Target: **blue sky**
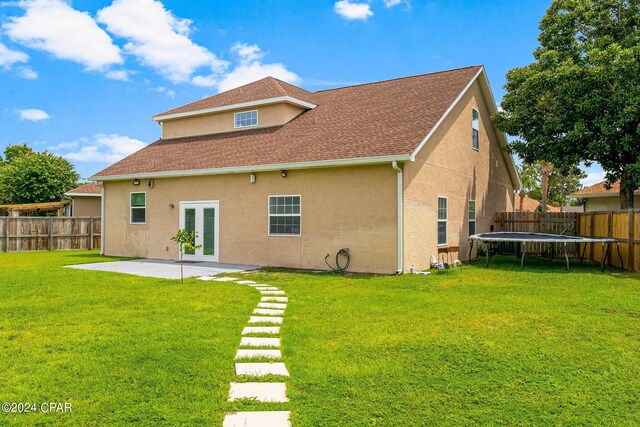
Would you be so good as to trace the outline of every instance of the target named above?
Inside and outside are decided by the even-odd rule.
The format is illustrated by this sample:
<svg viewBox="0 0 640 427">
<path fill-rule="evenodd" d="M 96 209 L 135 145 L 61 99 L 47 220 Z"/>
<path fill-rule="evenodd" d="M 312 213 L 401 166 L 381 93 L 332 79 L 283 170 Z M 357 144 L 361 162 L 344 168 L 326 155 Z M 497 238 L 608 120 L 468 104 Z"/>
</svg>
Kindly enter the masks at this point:
<svg viewBox="0 0 640 427">
<path fill-rule="evenodd" d="M 268 1 L 88 0 L 21 0 L 0 2 L 0 147 L 25 141 L 38 150 L 46 149 L 69 158 L 85 178 L 160 137 L 160 127 L 149 120 L 152 115 L 271 74 L 312 91 L 478 64 L 485 64 L 498 103 L 502 97 L 506 71 L 532 62 L 532 52 L 537 44 L 538 24 L 550 1 L 476 0 L 424 1 L 412 0 Z M 602 176 L 595 167 L 588 182 L 596 181 Z"/>
</svg>

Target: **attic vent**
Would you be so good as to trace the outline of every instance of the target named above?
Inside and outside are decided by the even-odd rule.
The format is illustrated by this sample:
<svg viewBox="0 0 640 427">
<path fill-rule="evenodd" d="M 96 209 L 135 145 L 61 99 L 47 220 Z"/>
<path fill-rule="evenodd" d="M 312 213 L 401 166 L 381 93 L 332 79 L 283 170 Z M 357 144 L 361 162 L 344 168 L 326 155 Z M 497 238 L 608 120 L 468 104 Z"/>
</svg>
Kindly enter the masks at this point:
<svg viewBox="0 0 640 427">
<path fill-rule="evenodd" d="M 251 111 L 239 112 L 234 114 L 234 128 L 240 128 L 249 127 L 258 125 L 258 110 L 253 110 Z"/>
</svg>

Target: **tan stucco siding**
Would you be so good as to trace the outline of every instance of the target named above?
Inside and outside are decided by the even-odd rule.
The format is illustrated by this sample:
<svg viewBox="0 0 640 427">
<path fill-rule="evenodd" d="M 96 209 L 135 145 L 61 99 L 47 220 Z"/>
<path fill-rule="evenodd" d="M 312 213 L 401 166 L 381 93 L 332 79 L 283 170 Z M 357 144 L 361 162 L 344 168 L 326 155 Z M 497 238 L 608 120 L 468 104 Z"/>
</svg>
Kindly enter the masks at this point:
<svg viewBox="0 0 640 427">
<path fill-rule="evenodd" d="M 437 256 L 437 196 L 445 196 L 448 200 L 448 246 L 461 246 L 460 260 L 468 259 L 468 200 L 476 200 L 476 232 L 489 231 L 495 211 L 513 210 L 513 185 L 480 88 L 476 82 L 440 126 L 418 155 L 415 162 L 407 162 L 404 167 L 405 182 L 404 211 L 404 266 L 407 271 L 412 264 L 418 269 L 427 269 L 430 255 Z M 480 142 L 478 151 L 472 148 L 472 107 L 480 112 Z"/>
<path fill-rule="evenodd" d="M 73 199 L 73 217 L 101 217 L 101 197 L 83 196 L 74 196 Z"/>
<path fill-rule="evenodd" d="M 620 200 L 619 195 L 616 194 L 615 196 L 607 197 L 599 197 L 589 198 L 585 200 L 584 211 L 587 212 L 599 211 L 620 210 Z M 634 196 L 634 205 L 636 208 L 640 207 L 640 196 Z"/>
<path fill-rule="evenodd" d="M 267 127 L 271 126 L 282 125 L 288 122 L 304 111 L 302 108 L 289 104 L 282 103 L 278 104 L 268 105 L 252 108 L 247 108 L 203 115 L 162 121 L 162 138 L 166 139 L 199 135 L 205 135 L 209 134 L 239 130 L 254 129 L 260 127 Z M 238 112 L 258 110 L 258 125 L 241 129 L 234 129 L 234 114 Z"/>
<path fill-rule="evenodd" d="M 344 247 L 350 248 L 352 257 L 350 271 L 389 273 L 396 272 L 397 245 L 396 175 L 390 165 L 380 165 L 289 171 L 287 178 L 282 178 L 279 172 L 257 173 L 257 182 L 251 185 L 249 174 L 235 174 L 211 176 L 156 179 L 153 188 L 146 188 L 144 177 L 140 186 L 133 186 L 131 181 L 105 182 L 105 234 L 105 255 L 144 257 L 163 259 L 177 259 L 177 246 L 169 239 L 179 228 L 179 201 L 217 200 L 220 204 L 220 262 L 313 269 L 327 269 L 323 259 L 328 252 L 332 263 L 338 250 Z M 268 195 L 298 195 L 302 196 L 301 237 L 268 236 Z M 143 225 L 130 225 L 129 220 L 129 199 L 131 191 L 147 191 L 147 222 Z"/>
</svg>

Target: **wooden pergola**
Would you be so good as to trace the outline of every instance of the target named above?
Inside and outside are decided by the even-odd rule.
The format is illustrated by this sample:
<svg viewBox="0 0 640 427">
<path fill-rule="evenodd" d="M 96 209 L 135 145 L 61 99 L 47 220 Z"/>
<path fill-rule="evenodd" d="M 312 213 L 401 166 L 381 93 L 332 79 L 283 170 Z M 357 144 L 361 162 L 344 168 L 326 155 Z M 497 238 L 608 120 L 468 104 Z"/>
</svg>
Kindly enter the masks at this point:
<svg viewBox="0 0 640 427">
<path fill-rule="evenodd" d="M 0 211 L 5 211 L 11 217 L 17 217 L 39 212 L 52 212 L 57 211 L 57 216 L 60 217 L 64 216 L 66 207 L 71 203 L 71 200 L 62 200 L 64 201 L 39 203 L 17 204 L 0 205 Z"/>
</svg>

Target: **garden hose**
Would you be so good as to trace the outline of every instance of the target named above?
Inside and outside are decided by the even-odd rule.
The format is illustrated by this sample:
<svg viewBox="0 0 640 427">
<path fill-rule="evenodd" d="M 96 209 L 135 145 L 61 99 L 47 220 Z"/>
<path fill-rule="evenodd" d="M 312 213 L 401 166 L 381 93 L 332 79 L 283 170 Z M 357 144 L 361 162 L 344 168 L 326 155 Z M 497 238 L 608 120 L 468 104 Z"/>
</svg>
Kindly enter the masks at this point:
<svg viewBox="0 0 640 427">
<path fill-rule="evenodd" d="M 336 267 L 335 268 L 330 265 L 327 260 L 330 255 L 328 252 L 325 257 L 325 262 L 332 271 L 335 272 L 340 273 L 345 271 L 349 268 L 350 262 L 349 248 L 342 248 L 337 252 L 335 260 Z M 340 258 L 341 256 L 347 259 L 343 266 L 340 265 Z"/>
</svg>

